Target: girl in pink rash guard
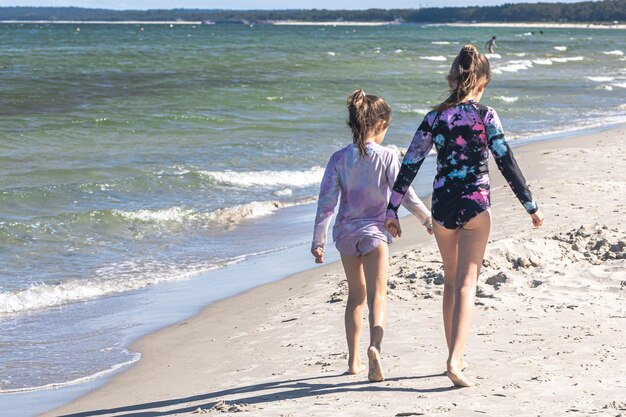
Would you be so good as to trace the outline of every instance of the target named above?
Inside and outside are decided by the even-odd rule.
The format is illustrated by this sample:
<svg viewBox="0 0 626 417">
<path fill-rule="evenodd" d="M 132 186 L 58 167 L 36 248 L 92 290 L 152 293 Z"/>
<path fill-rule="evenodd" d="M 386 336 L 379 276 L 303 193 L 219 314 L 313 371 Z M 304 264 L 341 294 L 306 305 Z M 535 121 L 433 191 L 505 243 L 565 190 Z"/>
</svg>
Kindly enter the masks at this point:
<svg viewBox="0 0 626 417">
<path fill-rule="evenodd" d="M 432 207 L 435 237 L 441 254 L 444 270 L 443 321 L 448 350 L 447 374 L 455 386 L 468 387 L 474 385 L 462 372 L 465 367 L 463 356 L 472 320 L 477 281 L 491 227 L 490 200 L 490 179 L 488 169 L 488 160 L 490 151 L 499 169 L 532 220 L 534 227 L 541 227 L 544 218 L 505 139 L 503 129 L 497 114 L 493 108 L 478 104 L 491 78 L 489 60 L 472 45 L 465 45 L 455 59 L 448 74 L 450 96 L 426 115 L 417 130 L 402 163 L 402 167 L 394 185 L 387 212 L 386 228 L 394 236 L 401 235 L 401 230 L 396 211 L 422 163 L 433 146 L 437 152 L 437 171 L 433 184 Z"/>
<path fill-rule="evenodd" d="M 396 152 L 381 145 L 391 120 L 391 109 L 381 97 L 368 95 L 361 88 L 349 96 L 347 102 L 349 113 L 348 124 L 353 134 L 353 143 L 334 153 L 329 160 L 321 184 L 311 251 L 318 263 L 323 262 L 324 248 L 327 242 L 327 231 L 338 201 L 339 208 L 333 231 L 333 239 L 340 254 L 347 279 L 349 292 L 345 315 L 346 334 L 349 352 L 348 363 L 348 373 L 355 374 L 364 370 L 358 351 L 363 312 L 366 299 L 369 309 L 370 343 L 368 350 L 369 368 L 368 379 L 376 383 L 385 379 L 380 358 L 381 345 L 386 319 L 386 301 L 388 258 L 388 244 L 392 240 L 384 228 L 386 208 L 390 192 L 400 168 L 400 164 Z M 432 234 L 432 225 L 429 211 L 410 188 L 402 198 L 402 203 Z"/>
</svg>

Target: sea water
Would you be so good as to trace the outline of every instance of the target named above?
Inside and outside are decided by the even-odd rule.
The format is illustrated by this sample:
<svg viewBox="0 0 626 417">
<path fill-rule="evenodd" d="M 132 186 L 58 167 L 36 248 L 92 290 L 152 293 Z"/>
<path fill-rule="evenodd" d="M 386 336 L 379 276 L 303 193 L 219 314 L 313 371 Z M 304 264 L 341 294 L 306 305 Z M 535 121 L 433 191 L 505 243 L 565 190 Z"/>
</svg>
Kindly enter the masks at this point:
<svg viewBox="0 0 626 417">
<path fill-rule="evenodd" d="M 393 121 L 385 143 L 404 148 L 429 108 L 445 98 L 447 70 L 464 42 L 483 47 L 484 42 L 497 34 L 499 48 L 489 56 L 494 76 L 481 102 L 496 107 L 510 141 L 591 127 L 602 127 L 626 121 L 626 62 L 623 30 L 544 29 L 542 34 L 522 28 L 474 28 L 397 25 L 378 27 L 101 25 L 1 24 L 0 80 L 3 92 L 0 104 L 0 393 L 35 392 L 91 379 L 137 360 L 139 355 L 128 350 L 128 343 L 139 335 L 185 317 L 210 302 L 306 267 L 318 186 L 330 154 L 351 141 L 346 124 L 345 98 L 358 87 L 387 99 L 393 110 Z M 419 175 L 417 193 L 427 195 L 432 174 Z"/>
</svg>

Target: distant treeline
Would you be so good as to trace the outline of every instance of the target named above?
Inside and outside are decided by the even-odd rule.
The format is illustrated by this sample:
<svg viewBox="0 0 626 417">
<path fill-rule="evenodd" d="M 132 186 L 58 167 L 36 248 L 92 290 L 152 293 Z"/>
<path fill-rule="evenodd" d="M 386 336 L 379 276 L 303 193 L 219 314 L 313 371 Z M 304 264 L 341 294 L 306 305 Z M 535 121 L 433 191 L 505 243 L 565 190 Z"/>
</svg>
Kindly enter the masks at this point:
<svg viewBox="0 0 626 417">
<path fill-rule="evenodd" d="M 315 21 L 378 21 L 389 22 L 396 21 L 414 23 L 488 22 L 609 22 L 626 20 L 626 0 L 605 0 L 574 3 L 529 3 L 507 4 L 499 6 L 430 8 L 414 9 L 323 10 L 248 10 L 244 11 L 185 9 L 157 10 L 122 10 L 92 9 L 72 7 L 0 7 L 0 20 L 49 20 L 102 21 L 171 21 L 258 22 L 282 20 Z"/>
</svg>

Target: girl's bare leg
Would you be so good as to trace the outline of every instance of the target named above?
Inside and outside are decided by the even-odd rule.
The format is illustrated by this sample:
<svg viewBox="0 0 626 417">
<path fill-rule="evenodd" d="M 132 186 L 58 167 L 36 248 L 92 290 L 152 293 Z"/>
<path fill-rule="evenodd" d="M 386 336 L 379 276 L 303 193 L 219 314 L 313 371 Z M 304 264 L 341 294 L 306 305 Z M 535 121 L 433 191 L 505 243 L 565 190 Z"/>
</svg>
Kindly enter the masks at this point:
<svg viewBox="0 0 626 417">
<path fill-rule="evenodd" d="M 368 349 L 369 368 L 368 377 L 371 382 L 379 382 L 384 380 L 384 374 L 380 357 L 382 339 L 383 339 L 387 316 L 387 307 L 386 303 L 387 287 L 388 261 L 389 254 L 387 242 L 382 242 L 375 250 L 362 257 L 367 291 L 367 299 L 369 310 L 370 340 L 370 345 Z"/>
<path fill-rule="evenodd" d="M 474 385 L 462 374 L 463 353 L 465 349 L 473 316 L 477 280 L 489 235 L 491 223 L 491 215 L 488 209 L 471 220 L 458 231 L 458 254 L 455 287 L 455 302 L 452 317 L 450 341 L 451 345 L 447 366 L 447 372 L 448 376 L 456 386 L 467 387 Z"/>
<path fill-rule="evenodd" d="M 436 222 L 433 222 L 433 228 L 435 236 L 442 259 L 444 270 L 443 316 L 444 325 L 444 329 L 448 351 L 451 349 L 451 335 L 452 317 L 455 301 L 455 285 L 457 264 L 458 252 L 458 229 L 452 230 L 440 225 Z"/>
<path fill-rule="evenodd" d="M 359 353 L 359 343 L 362 325 L 363 315 L 366 299 L 366 290 L 362 259 L 361 257 L 355 257 L 340 255 L 346 276 L 348 285 L 348 299 L 346 304 L 345 317 L 345 325 L 348 348 L 348 373 L 353 374 L 357 374 L 365 369 L 361 361 Z"/>
</svg>

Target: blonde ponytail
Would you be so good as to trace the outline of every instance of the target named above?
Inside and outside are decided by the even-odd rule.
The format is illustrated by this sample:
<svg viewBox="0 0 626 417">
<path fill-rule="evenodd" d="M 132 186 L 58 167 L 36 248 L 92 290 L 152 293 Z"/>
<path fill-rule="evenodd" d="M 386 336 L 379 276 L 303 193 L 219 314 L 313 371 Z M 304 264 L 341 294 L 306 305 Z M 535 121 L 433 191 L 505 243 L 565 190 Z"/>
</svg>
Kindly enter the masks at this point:
<svg viewBox="0 0 626 417">
<path fill-rule="evenodd" d="M 465 101 L 470 94 L 483 82 L 487 83 L 491 80 L 490 65 L 488 60 L 484 54 L 479 53 L 477 49 L 474 45 L 468 44 L 463 47 L 453 62 L 447 77 L 448 82 L 450 86 L 450 94 L 447 99 L 433 108 L 435 111 L 443 111 Z"/>
</svg>

